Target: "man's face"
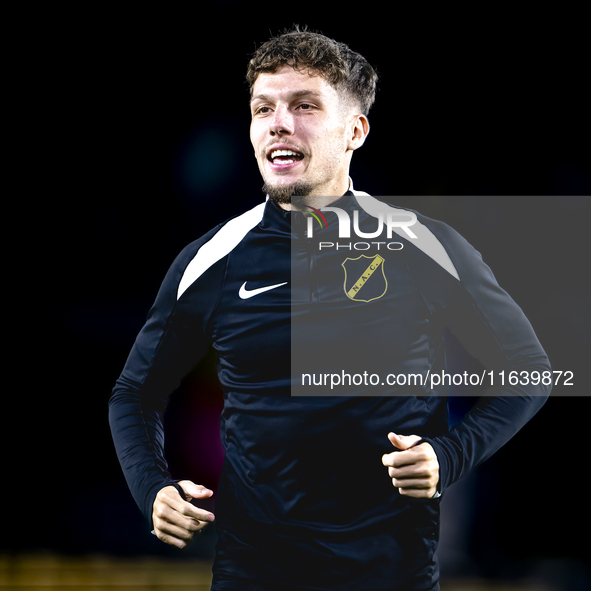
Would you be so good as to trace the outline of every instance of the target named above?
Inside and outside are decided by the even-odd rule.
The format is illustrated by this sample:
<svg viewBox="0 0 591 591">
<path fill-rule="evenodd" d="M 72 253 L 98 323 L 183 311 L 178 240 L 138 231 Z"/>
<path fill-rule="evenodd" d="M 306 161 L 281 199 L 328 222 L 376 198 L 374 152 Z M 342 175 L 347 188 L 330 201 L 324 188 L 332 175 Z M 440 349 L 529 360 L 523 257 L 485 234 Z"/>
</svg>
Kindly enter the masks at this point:
<svg viewBox="0 0 591 591">
<path fill-rule="evenodd" d="M 318 196 L 341 196 L 347 190 L 349 165 L 352 153 L 350 138 L 351 134 L 352 109 L 344 102 L 335 89 L 320 76 L 312 76 L 305 72 L 297 72 L 288 64 L 273 73 L 261 73 L 254 84 L 251 103 L 251 121 L 250 136 L 259 168 L 269 194 L 279 202 L 288 203 L 290 194 Z"/>
</svg>

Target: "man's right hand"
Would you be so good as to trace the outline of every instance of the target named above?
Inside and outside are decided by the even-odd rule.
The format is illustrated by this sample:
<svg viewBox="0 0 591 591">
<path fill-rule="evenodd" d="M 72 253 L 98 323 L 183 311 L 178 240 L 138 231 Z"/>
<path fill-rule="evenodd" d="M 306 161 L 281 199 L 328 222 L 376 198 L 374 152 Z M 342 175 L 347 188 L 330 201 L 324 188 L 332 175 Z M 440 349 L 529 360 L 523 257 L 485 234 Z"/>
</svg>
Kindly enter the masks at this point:
<svg viewBox="0 0 591 591">
<path fill-rule="evenodd" d="M 154 527 L 154 532 L 159 539 L 166 543 L 182 549 L 191 544 L 195 535 L 215 520 L 214 514 L 193 505 L 189 502 L 193 499 L 202 499 L 213 496 L 213 491 L 187 480 L 178 483 L 185 493 L 185 500 L 182 499 L 174 486 L 166 486 L 159 491 L 154 502 L 152 515 Z"/>
</svg>

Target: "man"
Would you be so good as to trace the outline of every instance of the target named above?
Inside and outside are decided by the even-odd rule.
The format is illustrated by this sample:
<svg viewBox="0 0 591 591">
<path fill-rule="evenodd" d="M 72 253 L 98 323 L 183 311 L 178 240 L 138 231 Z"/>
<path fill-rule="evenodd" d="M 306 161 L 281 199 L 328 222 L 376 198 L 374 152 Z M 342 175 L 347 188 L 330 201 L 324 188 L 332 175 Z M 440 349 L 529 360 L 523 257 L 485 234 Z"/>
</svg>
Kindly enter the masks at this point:
<svg viewBox="0 0 591 591">
<path fill-rule="evenodd" d="M 376 74 L 364 58 L 323 35 L 296 30 L 267 41 L 252 57 L 247 76 L 251 89 L 251 139 L 268 201 L 223 223 L 187 247 L 174 262 L 114 389 L 110 405 L 110 422 L 118 454 L 131 491 L 161 541 L 183 548 L 214 519 L 219 532 L 212 590 L 344 589 L 353 590 L 438 589 L 437 548 L 440 498 L 447 487 L 497 450 L 537 412 L 549 393 L 548 380 L 529 380 L 509 385 L 496 382 L 460 424 L 449 431 L 444 383 L 428 378 L 444 371 L 443 333 L 449 327 L 490 372 L 548 373 L 548 360 L 523 313 L 497 283 L 476 252 L 450 228 L 413 212 L 406 212 L 353 189 L 348 170 L 353 152 L 362 146 L 370 130 L 367 115 L 375 96 Z M 162 416 L 169 396 L 211 343 L 218 354 L 218 374 L 225 394 L 221 425 L 225 457 L 214 514 L 199 508 L 199 501 L 214 494 L 196 482 L 172 480 L 164 458 Z M 339 377 L 345 389 L 306 384 L 305 373 Z M 342 219 L 352 219 L 357 241 L 343 240 Z M 367 384 L 367 367 L 372 375 L 395 376 L 394 381 Z"/>
</svg>

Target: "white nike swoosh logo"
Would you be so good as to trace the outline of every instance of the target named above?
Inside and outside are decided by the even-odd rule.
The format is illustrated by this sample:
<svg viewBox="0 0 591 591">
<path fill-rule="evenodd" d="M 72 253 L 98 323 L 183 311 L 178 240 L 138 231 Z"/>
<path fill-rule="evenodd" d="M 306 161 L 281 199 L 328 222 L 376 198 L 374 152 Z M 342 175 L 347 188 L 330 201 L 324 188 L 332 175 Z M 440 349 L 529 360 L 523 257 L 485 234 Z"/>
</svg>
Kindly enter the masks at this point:
<svg viewBox="0 0 591 591">
<path fill-rule="evenodd" d="M 264 287 L 251 290 L 247 290 L 245 286 L 247 282 L 244 282 L 239 291 L 239 297 L 242 299 L 248 299 L 252 297 L 281 286 L 287 284 L 287 282 L 282 283 Z"/>
</svg>

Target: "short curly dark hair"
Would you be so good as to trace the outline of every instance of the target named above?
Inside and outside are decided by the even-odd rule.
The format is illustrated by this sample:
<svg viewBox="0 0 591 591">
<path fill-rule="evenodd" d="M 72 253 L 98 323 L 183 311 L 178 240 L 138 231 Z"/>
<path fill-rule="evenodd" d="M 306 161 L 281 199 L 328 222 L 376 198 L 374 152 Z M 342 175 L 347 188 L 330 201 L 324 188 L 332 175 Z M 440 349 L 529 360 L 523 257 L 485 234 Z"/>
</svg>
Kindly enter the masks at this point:
<svg viewBox="0 0 591 591">
<path fill-rule="evenodd" d="M 294 28 L 270 39 L 261 45 L 254 53 L 248 65 L 246 80 L 250 87 L 251 97 L 254 84 L 260 73 L 273 73 L 286 64 L 292 65 L 296 71 L 316 71 L 338 90 L 342 90 L 358 102 L 362 113 L 367 115 L 374 102 L 378 77 L 376 71 L 363 56 L 351 50 L 346 44 L 338 42 L 319 33 L 295 26 Z"/>
</svg>

